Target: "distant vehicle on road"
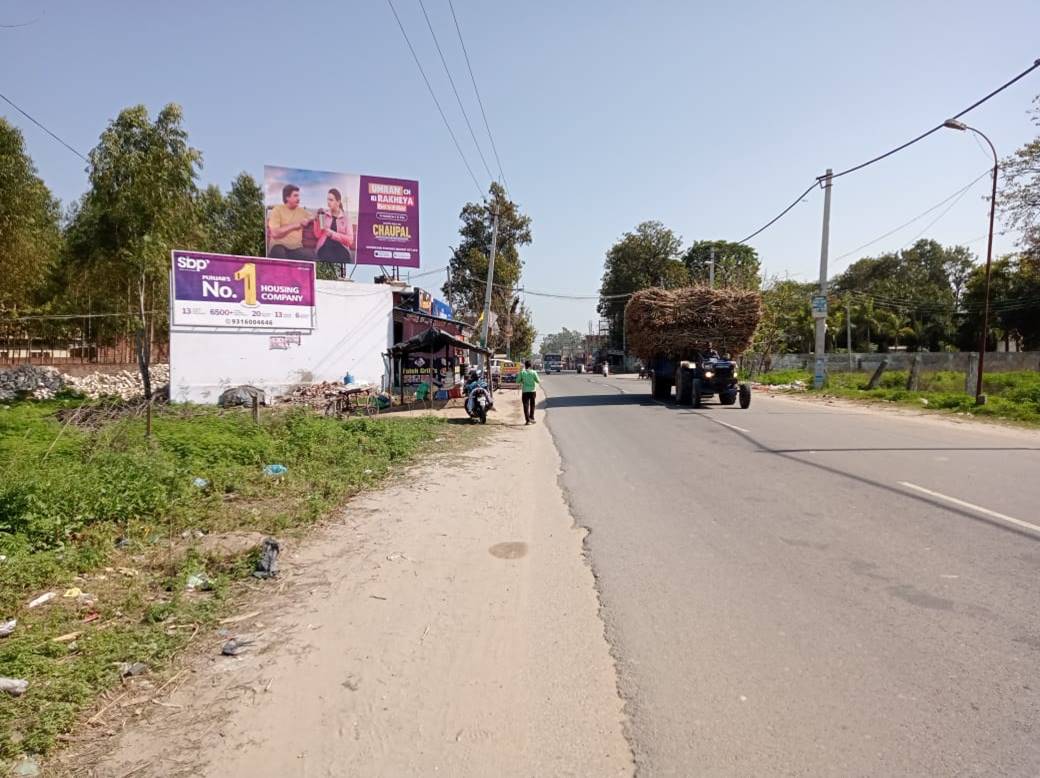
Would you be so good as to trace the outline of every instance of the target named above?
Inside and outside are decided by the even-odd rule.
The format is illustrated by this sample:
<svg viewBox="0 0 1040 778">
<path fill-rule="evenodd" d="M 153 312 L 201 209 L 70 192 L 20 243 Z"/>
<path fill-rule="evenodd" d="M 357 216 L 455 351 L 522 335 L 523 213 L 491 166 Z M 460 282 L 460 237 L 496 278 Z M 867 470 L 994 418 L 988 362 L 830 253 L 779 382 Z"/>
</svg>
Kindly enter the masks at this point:
<svg viewBox="0 0 1040 778">
<path fill-rule="evenodd" d="M 559 354 L 543 354 L 543 360 L 544 368 L 546 373 L 550 373 L 554 372 L 558 373 L 562 372 L 563 366 L 562 356 Z"/>
</svg>

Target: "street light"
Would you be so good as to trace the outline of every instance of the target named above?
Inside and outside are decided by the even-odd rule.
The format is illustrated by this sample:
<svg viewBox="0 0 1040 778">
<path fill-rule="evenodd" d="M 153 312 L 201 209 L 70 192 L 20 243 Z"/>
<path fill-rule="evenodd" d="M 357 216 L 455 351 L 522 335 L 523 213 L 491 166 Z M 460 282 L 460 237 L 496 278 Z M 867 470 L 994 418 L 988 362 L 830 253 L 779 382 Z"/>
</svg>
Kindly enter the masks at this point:
<svg viewBox="0 0 1040 778">
<path fill-rule="evenodd" d="M 985 299 L 979 353 L 975 399 L 977 404 L 983 404 L 986 400 L 982 393 L 983 381 L 984 359 L 987 341 L 990 300 L 990 292 L 991 270 L 997 184 L 999 165 L 998 157 L 994 146 L 990 140 L 983 132 L 956 119 L 949 119 L 942 123 L 944 127 L 960 131 L 970 131 L 983 138 L 989 146 L 993 155 L 992 189 L 985 277 Z"/>
</svg>

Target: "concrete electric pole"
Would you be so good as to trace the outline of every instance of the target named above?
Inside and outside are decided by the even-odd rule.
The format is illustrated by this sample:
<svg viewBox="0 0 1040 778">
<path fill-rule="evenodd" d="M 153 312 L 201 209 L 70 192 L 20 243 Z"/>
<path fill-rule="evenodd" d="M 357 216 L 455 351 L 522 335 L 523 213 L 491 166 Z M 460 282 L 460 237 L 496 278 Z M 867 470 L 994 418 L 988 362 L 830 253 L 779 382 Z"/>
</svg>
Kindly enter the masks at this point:
<svg viewBox="0 0 1040 778">
<path fill-rule="evenodd" d="M 818 296 L 813 300 L 812 312 L 815 319 L 815 354 L 814 388 L 821 389 L 826 381 L 826 365 L 825 346 L 827 307 L 828 260 L 829 242 L 829 230 L 832 182 L 832 169 L 827 169 L 826 174 L 821 179 L 825 191 L 821 247 L 819 285 Z"/>
<path fill-rule="evenodd" d="M 715 248 L 711 246 L 710 252 L 709 275 L 709 287 L 714 289 L 715 277 Z"/>
</svg>

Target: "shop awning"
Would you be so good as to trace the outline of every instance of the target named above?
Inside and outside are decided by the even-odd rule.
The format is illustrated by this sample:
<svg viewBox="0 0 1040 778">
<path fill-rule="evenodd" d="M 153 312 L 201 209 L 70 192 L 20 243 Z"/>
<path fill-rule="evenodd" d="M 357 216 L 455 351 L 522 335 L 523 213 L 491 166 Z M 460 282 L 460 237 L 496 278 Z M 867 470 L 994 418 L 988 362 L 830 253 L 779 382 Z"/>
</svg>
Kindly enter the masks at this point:
<svg viewBox="0 0 1040 778">
<path fill-rule="evenodd" d="M 395 357 L 402 356 L 412 353 L 435 353 L 450 347 L 466 349 L 489 355 L 491 353 L 488 349 L 468 342 L 436 327 L 431 327 L 425 331 L 405 341 L 393 345 L 390 349 L 390 353 Z"/>
</svg>

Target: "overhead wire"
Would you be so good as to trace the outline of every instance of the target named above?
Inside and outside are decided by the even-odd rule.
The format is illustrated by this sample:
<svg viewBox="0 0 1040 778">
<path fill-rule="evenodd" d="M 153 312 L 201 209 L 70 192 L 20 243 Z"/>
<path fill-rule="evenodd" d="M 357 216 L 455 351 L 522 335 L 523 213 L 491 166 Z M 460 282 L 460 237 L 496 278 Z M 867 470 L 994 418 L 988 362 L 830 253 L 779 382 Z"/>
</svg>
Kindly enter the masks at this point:
<svg viewBox="0 0 1040 778">
<path fill-rule="evenodd" d="M 480 159 L 490 180 L 495 178 L 489 166 L 477 139 L 453 78 L 426 9 L 423 0 L 418 0 L 421 9 L 434 42 L 437 51 L 465 122 L 475 146 Z"/>
<path fill-rule="evenodd" d="M 884 153 L 839 172 L 831 174 L 830 181 L 839 178 L 865 168 L 891 156 L 911 146 L 933 134 L 944 127 L 944 122 L 939 124 L 914 138 Z M 1040 59 L 1036 59 L 1032 65 L 1011 79 L 950 118 L 958 119 L 994 97 L 1040 67 Z M 821 184 L 828 177 L 824 175 L 817 177 L 813 185 L 809 187 L 775 217 L 745 238 L 737 242 L 742 244 L 753 238 L 773 225 L 789 212 L 815 187 Z"/>
<path fill-rule="evenodd" d="M 953 200 L 931 221 L 919 232 L 912 238 L 901 246 L 900 250 L 905 249 L 917 241 L 952 210 L 967 193 L 970 189 L 965 189 L 959 192 Z"/>
<path fill-rule="evenodd" d="M 0 93 L 0 97 L 17 111 L 63 146 L 89 165 L 89 159 L 83 154 L 60 137 L 16 104 L 4 94 Z"/>
<path fill-rule="evenodd" d="M 432 98 L 461 159 L 481 198 L 485 197 L 484 192 L 475 175 L 465 155 L 428 78 L 392 1 L 386 0 L 392 12 L 403 37 L 412 55 L 414 61 Z"/>
<path fill-rule="evenodd" d="M 866 248 L 898 232 L 931 213 L 967 191 L 990 173 L 988 168 L 976 178 L 944 199 L 900 225 L 869 241 L 857 247 L 834 258 L 833 262 L 837 263 L 844 259 L 854 255 Z"/>
<path fill-rule="evenodd" d="M 495 158 L 501 182 L 508 193 L 508 186 L 499 154 L 491 130 L 484 105 L 477 84 L 469 56 L 466 48 L 452 0 L 448 0 L 449 6 L 467 66 L 473 88 L 480 108 L 484 123 Z"/>
<path fill-rule="evenodd" d="M 831 175 L 831 180 L 839 178 L 867 167 L 883 160 L 911 146 L 944 128 L 945 121 L 952 119 L 958 119 L 978 107 L 1017 82 L 1033 71 L 1040 67 L 1040 59 L 1036 59 L 1032 65 L 1007 82 L 995 89 L 985 96 L 961 111 L 914 138 L 888 151 L 873 158 Z M 818 181 L 826 177 L 819 176 Z"/>
</svg>

